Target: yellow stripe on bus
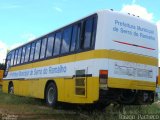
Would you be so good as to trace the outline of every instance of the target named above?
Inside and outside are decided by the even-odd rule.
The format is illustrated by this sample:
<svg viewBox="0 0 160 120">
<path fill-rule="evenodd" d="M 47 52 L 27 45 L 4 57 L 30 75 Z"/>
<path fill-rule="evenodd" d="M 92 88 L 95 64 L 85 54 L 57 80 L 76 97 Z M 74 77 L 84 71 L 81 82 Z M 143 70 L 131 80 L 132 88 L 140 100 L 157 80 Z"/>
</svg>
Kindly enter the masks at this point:
<svg viewBox="0 0 160 120">
<path fill-rule="evenodd" d="M 83 52 L 75 54 L 65 56 L 57 58 L 51 59 L 46 60 L 33 63 L 25 64 L 27 65 L 22 65 L 14 67 L 11 68 L 10 71 L 20 70 L 25 69 L 29 69 L 35 67 L 41 67 L 46 66 L 59 64 L 73 62 L 84 60 L 94 59 L 99 58 L 106 58 L 115 60 L 119 60 L 124 61 L 137 63 L 149 65 L 156 66 L 158 66 L 158 59 L 156 58 L 144 56 L 136 54 L 123 52 L 119 51 L 109 50 L 90 50 L 92 51 Z"/>
<path fill-rule="evenodd" d="M 154 91 L 156 88 L 156 82 L 152 82 L 141 80 L 142 81 L 138 80 L 131 80 L 127 79 L 113 78 L 109 78 L 108 81 L 108 87 L 113 88 L 119 88 L 128 89 L 132 89 L 136 90 L 134 89 L 141 90 L 150 90 Z"/>
<path fill-rule="evenodd" d="M 5 71 L 1 70 L 0 71 L 0 85 L 2 85 L 3 72 Z"/>
</svg>

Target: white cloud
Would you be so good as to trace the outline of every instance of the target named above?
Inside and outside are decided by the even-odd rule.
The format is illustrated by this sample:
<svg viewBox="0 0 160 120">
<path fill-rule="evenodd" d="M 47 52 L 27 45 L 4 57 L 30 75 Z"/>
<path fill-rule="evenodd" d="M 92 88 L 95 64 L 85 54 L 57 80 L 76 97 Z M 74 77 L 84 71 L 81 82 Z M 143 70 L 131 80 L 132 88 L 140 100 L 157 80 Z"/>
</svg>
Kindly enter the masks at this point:
<svg viewBox="0 0 160 120">
<path fill-rule="evenodd" d="M 30 33 L 25 33 L 21 35 L 21 38 L 25 41 L 30 41 L 35 39 L 36 37 L 34 34 Z"/>
<path fill-rule="evenodd" d="M 30 33 L 25 33 L 21 35 L 22 41 L 25 41 L 20 43 L 16 43 L 11 45 L 7 45 L 5 42 L 5 40 L 0 40 L 0 63 L 4 63 L 5 61 L 4 60 L 6 59 L 7 51 L 11 50 L 23 44 L 25 43 L 24 42 L 28 41 L 34 40 L 36 37 L 34 34 Z"/>
<path fill-rule="evenodd" d="M 55 10 L 59 12 L 60 12 L 64 11 L 59 7 L 54 7 Z"/>
<path fill-rule="evenodd" d="M 153 13 L 148 12 L 146 8 L 139 5 L 134 4 L 136 2 L 135 0 L 132 1 L 133 4 L 129 5 L 123 5 L 122 9 L 120 10 L 123 12 L 134 14 L 134 15 L 139 16 L 144 19 L 151 21 L 153 20 Z"/>
<path fill-rule="evenodd" d="M 0 41 L 0 63 L 4 63 L 5 57 L 6 59 L 7 50 L 7 46 L 1 39 Z"/>
<path fill-rule="evenodd" d="M 10 46 L 5 43 L 3 39 L 3 42 L 1 39 L 0 42 L 0 63 L 4 63 L 6 58 L 7 52 L 8 51 L 13 49 L 21 45 L 21 43 L 17 43 Z"/>
</svg>

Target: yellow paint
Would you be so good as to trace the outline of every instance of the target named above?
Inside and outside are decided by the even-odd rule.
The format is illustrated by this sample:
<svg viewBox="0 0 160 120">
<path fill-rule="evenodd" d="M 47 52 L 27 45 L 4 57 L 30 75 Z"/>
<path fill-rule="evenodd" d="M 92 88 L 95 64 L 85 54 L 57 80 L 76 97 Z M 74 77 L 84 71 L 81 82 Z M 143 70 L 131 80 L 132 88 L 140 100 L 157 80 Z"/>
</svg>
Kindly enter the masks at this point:
<svg viewBox="0 0 160 120">
<path fill-rule="evenodd" d="M 75 95 L 75 79 L 73 78 L 46 78 L 42 79 L 22 80 L 13 80 L 14 87 L 14 91 L 16 95 L 27 96 L 44 99 L 44 96 L 45 86 L 48 80 L 54 80 L 57 86 L 58 92 L 58 101 L 73 103 L 92 103 L 98 100 L 99 96 L 99 89 L 100 85 L 99 84 L 99 80 L 98 76 L 96 77 L 88 77 L 86 80 L 86 94 L 85 96 Z M 149 65 L 157 66 L 158 64 L 158 59 L 156 58 L 148 57 L 135 54 L 127 53 L 118 51 L 108 50 L 90 50 L 92 51 L 83 52 L 76 54 L 66 56 L 53 59 L 50 59 L 33 63 L 23 65 L 10 68 L 10 71 L 13 71 L 26 69 L 40 67 L 59 64 L 73 62 L 82 60 L 86 60 L 100 58 L 106 58 L 131 62 Z M 121 79 L 113 78 L 109 78 L 108 81 L 108 87 L 113 88 L 131 89 L 144 90 L 155 90 L 155 83 L 144 81 L 133 80 Z M 3 83 L 3 91 L 7 93 L 8 92 L 8 88 L 9 80 L 5 80 Z"/>
<path fill-rule="evenodd" d="M 157 85 L 160 86 L 160 75 L 158 75 L 158 81 Z"/>
<path fill-rule="evenodd" d="M 75 79 L 67 78 L 68 79 L 60 78 L 54 79 L 55 83 L 56 83 L 58 91 L 58 101 L 60 101 L 72 103 L 93 103 L 93 102 L 98 100 L 99 92 L 99 79 L 97 78 L 92 77 L 88 78 L 87 79 L 86 93 L 86 97 L 82 97 L 75 95 Z M 14 90 L 14 94 L 22 96 L 27 96 L 44 99 L 44 92 L 46 83 L 48 79 L 39 79 L 35 80 L 13 80 Z M 9 93 L 8 92 L 8 87 L 9 81 L 7 80 L 5 80 L 3 84 L 4 84 L 3 88 L 3 92 Z M 49 79 L 52 80 L 53 80 L 53 79 Z"/>
<path fill-rule="evenodd" d="M 0 85 L 2 85 L 2 82 L 4 81 L 2 81 L 4 70 L 0 70 Z"/>
<path fill-rule="evenodd" d="M 2 91 L 6 93 L 8 93 L 8 85 L 9 81 L 7 80 L 8 81 L 4 80 L 3 82 Z"/>
<path fill-rule="evenodd" d="M 100 58 L 106 58 L 110 59 L 126 61 L 131 62 L 143 64 L 155 66 L 158 66 L 158 59 L 156 58 L 144 56 L 136 54 L 129 53 L 117 51 L 111 50 L 90 50 L 92 51 L 83 52 L 76 54 L 65 56 L 57 58 L 46 60 L 34 63 L 32 63 L 24 65 L 13 67 L 9 70 L 11 71 L 20 70 L 27 69 L 35 67 L 40 67 L 59 64 L 65 63 L 74 62 L 82 60 L 86 60 Z"/>
<path fill-rule="evenodd" d="M 71 103 L 92 103 L 98 100 L 99 92 L 99 78 L 97 77 L 88 77 L 86 81 L 87 82 L 86 87 L 86 96 L 82 97 L 84 96 L 75 95 L 75 79 L 67 78 L 55 78 L 54 80 L 56 84 L 57 85 L 58 93 L 58 101 L 66 102 Z M 13 80 L 14 87 L 14 91 L 16 95 L 33 97 L 38 98 L 44 99 L 44 93 L 45 87 L 47 80 L 52 80 L 54 79 L 37 79 L 35 80 Z M 110 88 L 116 88 L 129 89 L 146 90 L 150 90 L 154 91 L 156 86 L 154 82 L 141 81 L 135 80 L 131 80 L 114 78 L 110 78 L 109 77 L 107 86 Z M 3 83 L 3 91 L 7 93 L 8 91 L 8 87 L 9 81 L 5 80 Z"/>
<path fill-rule="evenodd" d="M 108 81 L 108 87 L 113 88 L 117 88 L 130 89 L 145 90 L 149 90 L 154 91 L 156 88 L 156 83 L 154 82 L 143 81 L 137 80 L 121 79 L 119 78 L 109 78 Z"/>
</svg>

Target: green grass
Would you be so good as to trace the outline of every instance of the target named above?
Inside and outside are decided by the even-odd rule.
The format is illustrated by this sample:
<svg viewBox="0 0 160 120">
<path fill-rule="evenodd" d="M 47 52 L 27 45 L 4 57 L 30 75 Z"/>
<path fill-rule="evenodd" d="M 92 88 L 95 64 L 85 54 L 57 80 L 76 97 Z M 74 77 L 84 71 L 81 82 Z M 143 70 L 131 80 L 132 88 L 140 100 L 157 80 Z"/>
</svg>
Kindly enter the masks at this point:
<svg viewBox="0 0 160 120">
<path fill-rule="evenodd" d="M 1 115 L 7 114 L 8 115 L 17 115 L 19 119 L 57 119 L 68 120 L 73 119 L 96 120 L 116 120 L 120 119 L 120 115 L 132 115 L 136 117 L 139 115 L 144 114 L 148 115 L 150 114 L 154 114 L 159 115 L 159 119 L 160 117 L 160 103 L 157 102 L 151 105 L 135 106 L 115 106 L 111 105 L 107 107 L 104 111 L 92 110 L 92 111 L 84 109 L 80 106 L 69 104 L 59 104 L 57 108 L 55 108 L 47 107 L 44 102 L 44 101 L 37 99 L 26 97 L 22 97 L 14 95 L 10 95 L 5 93 L 2 93 L 1 88 L 0 91 L 0 120 L 2 116 Z"/>
</svg>

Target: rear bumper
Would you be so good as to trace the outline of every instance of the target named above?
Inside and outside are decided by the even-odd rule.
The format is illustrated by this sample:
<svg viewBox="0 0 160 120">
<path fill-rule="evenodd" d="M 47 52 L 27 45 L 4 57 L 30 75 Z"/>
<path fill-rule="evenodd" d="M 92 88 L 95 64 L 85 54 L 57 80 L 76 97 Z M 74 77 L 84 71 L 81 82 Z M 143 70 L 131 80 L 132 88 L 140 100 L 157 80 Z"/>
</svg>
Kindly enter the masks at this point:
<svg viewBox="0 0 160 120">
<path fill-rule="evenodd" d="M 110 88 L 118 88 L 129 89 L 140 90 L 144 90 L 155 91 L 156 89 L 156 82 L 143 81 L 137 80 L 122 79 L 118 78 L 108 78 L 108 82 L 107 86 Z"/>
</svg>

